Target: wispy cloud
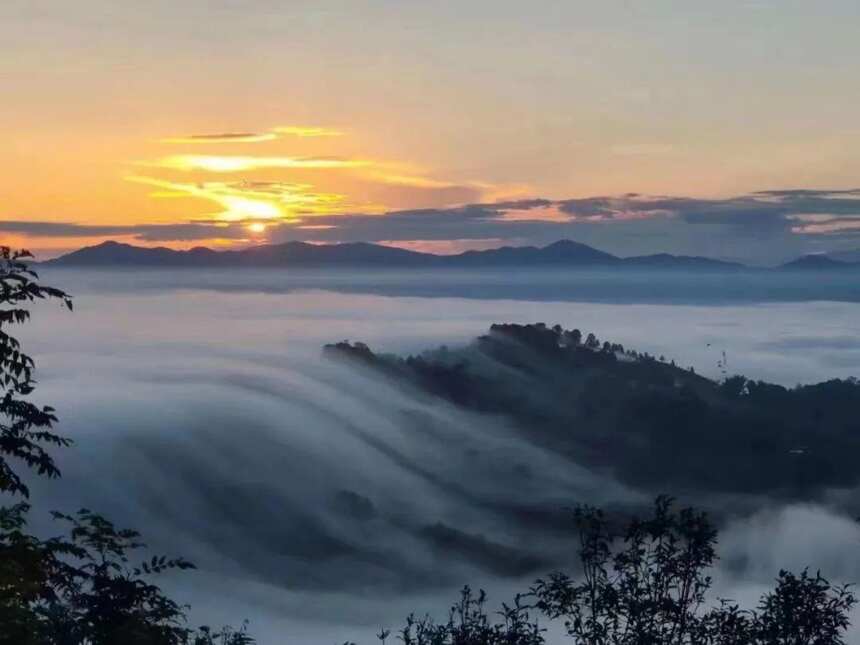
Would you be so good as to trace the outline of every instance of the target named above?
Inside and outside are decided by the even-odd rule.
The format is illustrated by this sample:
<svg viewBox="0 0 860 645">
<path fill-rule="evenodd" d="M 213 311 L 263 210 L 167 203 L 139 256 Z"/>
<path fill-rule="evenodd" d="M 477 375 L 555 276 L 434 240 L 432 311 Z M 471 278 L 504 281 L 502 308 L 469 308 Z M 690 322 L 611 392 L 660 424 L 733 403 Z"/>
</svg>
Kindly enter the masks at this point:
<svg viewBox="0 0 860 645">
<path fill-rule="evenodd" d="M 287 154 L 225 154 L 219 148 L 217 154 L 198 154 L 189 150 L 152 159 L 138 160 L 135 165 L 151 169 L 195 173 L 197 182 L 179 181 L 154 171 L 137 173 L 127 179 L 159 188 L 149 196 L 159 198 L 195 197 L 212 201 L 223 207 L 220 212 L 204 216 L 221 221 L 266 220 L 298 223 L 302 217 L 351 212 L 378 214 L 391 209 L 392 204 L 412 203 L 423 206 L 450 207 L 490 199 L 492 194 L 514 194 L 504 188 L 482 181 L 453 181 L 408 161 L 357 157 L 352 153 L 344 155 L 307 155 L 308 144 L 303 145 L 303 154 L 291 154 L 283 145 L 279 151 Z M 264 131 L 242 131 L 198 134 L 161 140 L 173 144 L 246 143 L 293 137 L 310 139 L 343 135 L 341 131 L 319 126 L 283 125 Z M 199 181 L 198 176 L 207 174 L 235 175 L 236 181 Z M 310 176 L 321 187 L 295 181 L 297 174 L 305 183 Z M 284 176 L 285 181 L 271 181 L 274 176 Z"/>
<path fill-rule="evenodd" d="M 333 137 L 343 136 L 344 132 L 323 127 L 311 126 L 278 126 L 263 132 L 231 132 L 183 135 L 161 139 L 161 143 L 178 144 L 206 144 L 253 143 L 274 141 L 284 136 L 290 136 L 304 138 Z"/>
<path fill-rule="evenodd" d="M 320 127 L 294 126 L 279 126 L 272 129 L 272 132 L 281 135 L 289 135 L 303 138 L 320 137 L 332 137 L 341 136 L 345 133 L 341 131 Z"/>
<path fill-rule="evenodd" d="M 369 180 L 397 186 L 403 186 L 416 188 L 437 189 L 446 189 L 459 187 L 465 185 L 456 182 L 441 180 L 419 175 L 401 174 L 392 163 L 387 165 L 391 170 L 386 170 L 385 165 L 380 164 L 378 169 L 361 173 L 362 177 Z"/>
<path fill-rule="evenodd" d="M 236 222 L 244 220 L 276 220 L 288 222 L 300 222 L 302 215 L 315 215 L 336 212 L 345 197 L 341 194 L 312 191 L 310 185 L 278 182 L 207 182 L 197 183 L 177 182 L 142 176 L 128 176 L 127 180 L 156 187 L 163 190 L 155 196 L 170 197 L 194 197 L 211 201 L 220 205 L 224 210 L 209 217 L 226 222 Z"/>
<path fill-rule="evenodd" d="M 266 133 L 228 133 L 192 135 L 166 138 L 161 140 L 162 143 L 181 144 L 246 143 L 252 143 L 270 141 L 277 139 L 276 134 L 270 132 Z"/>
<path fill-rule="evenodd" d="M 316 157 L 260 156 L 213 155 L 172 155 L 144 164 L 162 168 L 189 171 L 195 170 L 208 172 L 225 173 L 244 172 L 253 170 L 278 168 L 285 169 L 335 169 L 358 168 L 368 166 L 372 162 L 364 160 Z"/>
<path fill-rule="evenodd" d="M 204 198 L 218 204 L 222 210 L 203 219 L 172 225 L 98 226 L 45 222 L 0 222 L 0 231 L 39 237 L 74 238 L 127 235 L 144 242 L 222 239 L 244 240 L 252 233 L 271 242 L 298 240 L 321 242 L 367 241 L 438 249 L 455 240 L 457 249 L 483 244 L 488 240 L 521 244 L 540 244 L 571 237 L 621 255 L 663 252 L 713 256 L 716 248 L 732 251 L 721 258 L 775 263 L 807 252 L 847 250 L 856 247 L 860 225 L 860 192 L 773 192 L 714 199 L 629 194 L 554 200 L 536 198 L 492 203 L 478 203 L 450 208 L 370 211 L 351 206 L 341 194 L 314 192 L 309 185 L 271 182 L 224 182 L 182 183 L 144 177 L 130 178 L 158 189 L 164 195 Z"/>
<path fill-rule="evenodd" d="M 165 224 L 108 225 L 93 225 L 65 222 L 46 222 L 9 221 L 0 223 L 0 232 L 14 234 L 22 234 L 34 239 L 43 238 L 55 238 L 84 239 L 116 237 L 121 238 L 129 238 L 141 242 L 164 242 L 213 240 L 220 239 L 242 240 L 248 237 L 248 230 L 244 224 L 223 224 L 192 222 Z"/>
<path fill-rule="evenodd" d="M 801 234 L 814 235 L 834 235 L 849 232 L 860 232 L 860 217 L 853 217 L 841 218 L 825 215 L 821 215 L 814 218 L 798 218 L 800 223 L 791 227 L 792 232 Z"/>
</svg>

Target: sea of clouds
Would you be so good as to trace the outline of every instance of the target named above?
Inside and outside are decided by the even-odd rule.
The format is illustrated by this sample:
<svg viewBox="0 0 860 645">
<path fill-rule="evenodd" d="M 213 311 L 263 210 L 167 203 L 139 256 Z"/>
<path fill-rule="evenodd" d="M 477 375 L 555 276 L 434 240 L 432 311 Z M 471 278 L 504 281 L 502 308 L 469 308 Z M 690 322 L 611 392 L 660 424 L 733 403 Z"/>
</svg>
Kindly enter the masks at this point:
<svg viewBox="0 0 860 645">
<path fill-rule="evenodd" d="M 489 589 L 492 600 L 508 600 L 542 572 L 574 564 L 575 548 L 564 509 L 577 503 L 647 505 L 647 496 L 529 443 L 503 420 L 470 413 L 321 357 L 321 345 L 337 340 L 361 340 L 378 350 L 401 353 L 468 342 L 494 322 L 543 322 L 573 327 L 720 377 L 723 351 L 730 371 L 789 385 L 860 374 L 860 303 L 816 300 L 754 301 L 715 297 L 714 302 L 616 297 L 604 290 L 599 303 L 576 298 L 530 298 L 524 281 L 507 299 L 491 298 L 472 281 L 423 294 L 417 280 L 374 282 L 308 275 L 299 283 L 284 274 L 248 272 L 237 275 L 53 271 L 44 277 L 75 294 L 75 313 L 42 303 L 21 336 L 39 364 L 37 401 L 57 407 L 61 432 L 75 439 L 75 447 L 61 452 L 62 481 L 35 483 L 36 509 L 89 507 L 105 513 L 118 524 L 140 529 L 154 549 L 191 558 L 201 569 L 167 581 L 175 596 L 194 605 L 194 622 L 238 622 L 247 617 L 262 643 L 333 643 L 351 639 L 368 644 L 378 626 L 397 626 L 410 611 L 442 613 L 464 583 Z M 762 503 L 758 509 L 734 515 L 724 509 L 717 583 L 721 595 L 752 601 L 770 584 L 779 569 L 809 566 L 842 581 L 860 580 L 860 528 L 838 501 L 850 493 L 839 490 L 829 504 Z M 45 513 L 36 519 L 41 530 L 52 530 Z M 707 506 L 708 499 L 682 499 Z"/>
</svg>

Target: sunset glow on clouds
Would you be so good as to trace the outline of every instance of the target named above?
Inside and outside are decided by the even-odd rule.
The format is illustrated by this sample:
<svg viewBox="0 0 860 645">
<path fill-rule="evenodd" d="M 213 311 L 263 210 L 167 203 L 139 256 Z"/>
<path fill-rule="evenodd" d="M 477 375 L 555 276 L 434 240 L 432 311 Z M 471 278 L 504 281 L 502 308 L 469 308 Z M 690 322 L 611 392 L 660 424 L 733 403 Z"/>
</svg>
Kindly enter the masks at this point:
<svg viewBox="0 0 860 645">
<path fill-rule="evenodd" d="M 344 132 L 322 127 L 292 126 L 276 126 L 267 132 L 257 133 L 231 133 L 203 134 L 169 137 L 160 140 L 164 143 L 184 144 L 211 143 L 257 143 L 271 141 L 278 139 L 280 135 L 305 138 L 342 136 Z"/>
<path fill-rule="evenodd" d="M 369 161 L 324 158 L 268 157 L 218 155 L 171 155 L 151 163 L 151 165 L 163 168 L 181 170 L 200 170 L 209 172 L 228 173 L 272 168 L 289 169 L 335 169 L 364 167 L 370 165 Z"/>
<path fill-rule="evenodd" d="M 146 187 L 147 202 L 177 212 L 170 204 L 188 205 L 184 215 L 126 224 L 56 223 L 11 219 L 0 223 L 0 233 L 41 248 L 70 249 L 69 238 L 84 243 L 112 239 L 141 244 L 164 244 L 178 248 L 202 245 L 224 247 L 297 240 L 313 242 L 370 241 L 404 248 L 447 253 L 506 244 L 547 243 L 567 236 L 624 254 L 624 240 L 650 245 L 656 250 L 695 248 L 690 241 L 700 234 L 725 239 L 763 233 L 794 252 L 796 240 L 832 239 L 860 231 L 860 190 L 782 190 L 713 199 L 643 195 L 634 193 L 566 199 L 537 198 L 527 185 L 494 183 L 480 180 L 449 180 L 412 162 L 358 156 L 345 133 L 314 126 L 280 126 L 254 132 L 239 131 L 161 138 L 150 159 L 116 163 L 126 185 Z M 207 145 L 207 155 L 193 152 L 199 143 Z M 318 146 L 314 141 L 337 143 Z"/>
<path fill-rule="evenodd" d="M 471 182 L 466 186 L 424 174 L 415 164 L 333 156 L 292 156 L 269 154 L 232 154 L 227 152 L 237 144 L 268 144 L 254 148 L 263 152 L 273 142 L 289 145 L 279 139 L 292 136 L 306 139 L 343 136 L 342 132 L 314 126 L 278 126 L 263 134 L 245 133 L 202 134 L 161 139 L 162 143 L 176 145 L 203 143 L 211 145 L 220 144 L 221 154 L 172 154 L 135 163 L 140 168 L 159 172 L 159 176 L 148 174 L 130 174 L 125 177 L 127 181 L 156 188 L 148 195 L 154 199 L 196 199 L 216 203 L 221 210 L 207 210 L 197 217 L 189 218 L 190 222 L 247 224 L 246 229 L 259 236 L 267 231 L 271 223 L 282 225 L 306 225 L 300 230 L 320 230 L 308 227 L 307 221 L 315 217 L 352 212 L 366 214 L 384 214 L 392 205 L 340 191 L 322 190 L 318 185 L 355 186 L 354 192 L 361 192 L 361 184 L 390 186 L 421 191 L 450 191 L 464 188 L 479 196 L 484 189 L 495 190 L 496 186 L 483 182 Z M 298 172 L 307 173 L 309 181 L 289 181 L 289 177 Z M 198 180 L 176 179 L 176 171 L 183 175 L 194 174 Z M 261 179 L 261 173 L 277 173 L 278 179 Z M 215 178 L 229 174 L 230 182 Z M 174 178 L 166 176 L 173 170 Z"/>
<path fill-rule="evenodd" d="M 4 242 L 26 245 L 46 255 L 113 238 L 144 244 L 235 246 L 291 239 L 326 242 L 358 239 L 461 249 L 480 240 L 535 244 L 568 236 L 618 252 L 660 252 L 787 256 L 800 252 L 860 247 L 856 186 L 860 183 L 860 129 L 857 125 L 858 84 L 845 81 L 860 74 L 860 42 L 856 37 L 860 6 L 856 2 L 798 3 L 589 3 L 573 0 L 537 8 L 508 2 L 426 3 L 340 3 L 322 10 L 317 3 L 203 0 L 110 3 L 94 0 L 50 5 L 14 0 L 0 4 L 4 100 L 0 106 L 0 233 Z"/>
<path fill-rule="evenodd" d="M 184 144 L 213 143 L 255 143 L 274 140 L 278 137 L 273 133 L 265 133 L 261 134 L 251 133 L 222 133 L 220 134 L 192 135 L 177 137 L 170 137 L 160 140 L 164 143 Z"/>
</svg>

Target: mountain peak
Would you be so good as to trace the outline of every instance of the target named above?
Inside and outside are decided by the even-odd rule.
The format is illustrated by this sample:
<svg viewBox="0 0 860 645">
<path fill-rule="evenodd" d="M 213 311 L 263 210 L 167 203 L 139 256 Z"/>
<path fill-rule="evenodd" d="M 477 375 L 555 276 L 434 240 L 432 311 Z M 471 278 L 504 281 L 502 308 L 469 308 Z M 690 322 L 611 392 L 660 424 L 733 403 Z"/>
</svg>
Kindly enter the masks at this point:
<svg viewBox="0 0 860 645">
<path fill-rule="evenodd" d="M 544 247 L 544 249 L 565 248 L 592 248 L 585 244 L 566 238 L 556 241 Z"/>
<path fill-rule="evenodd" d="M 835 269 L 851 267 L 852 264 L 834 259 L 824 254 L 808 254 L 800 257 L 794 260 L 782 265 L 782 269 Z"/>
</svg>

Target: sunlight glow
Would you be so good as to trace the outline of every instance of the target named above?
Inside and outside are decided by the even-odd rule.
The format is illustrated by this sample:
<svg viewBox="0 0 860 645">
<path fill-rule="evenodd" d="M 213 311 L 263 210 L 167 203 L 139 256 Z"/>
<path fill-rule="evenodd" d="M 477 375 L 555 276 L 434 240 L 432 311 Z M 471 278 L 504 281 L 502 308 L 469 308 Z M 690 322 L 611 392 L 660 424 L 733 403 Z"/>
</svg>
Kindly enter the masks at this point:
<svg viewBox="0 0 860 645">
<path fill-rule="evenodd" d="M 320 127 L 288 126 L 280 126 L 272 129 L 273 133 L 296 136 L 304 138 L 313 137 L 327 137 L 342 136 L 343 132 Z"/>
<path fill-rule="evenodd" d="M 127 176 L 128 181 L 149 185 L 158 188 L 157 194 L 163 198 L 172 197 L 191 197 L 209 200 L 219 204 L 224 210 L 211 216 L 220 222 L 241 222 L 245 220 L 276 220 L 287 223 L 298 223 L 305 217 L 341 212 L 343 208 L 343 194 L 313 192 L 310 185 L 278 182 L 237 182 L 233 183 L 219 182 L 186 183 L 175 182 L 142 176 Z"/>
<path fill-rule="evenodd" d="M 198 170 L 222 173 L 237 172 L 268 168 L 311 169 L 335 169 L 358 168 L 370 165 L 370 161 L 349 159 L 306 157 L 271 157 L 237 156 L 193 155 L 173 155 L 161 159 L 151 164 L 158 167 L 185 171 Z"/>
</svg>

